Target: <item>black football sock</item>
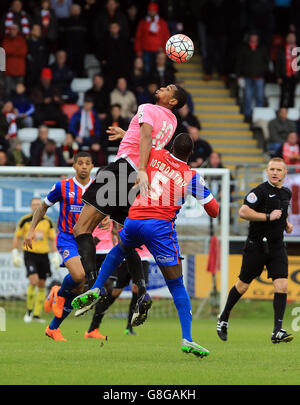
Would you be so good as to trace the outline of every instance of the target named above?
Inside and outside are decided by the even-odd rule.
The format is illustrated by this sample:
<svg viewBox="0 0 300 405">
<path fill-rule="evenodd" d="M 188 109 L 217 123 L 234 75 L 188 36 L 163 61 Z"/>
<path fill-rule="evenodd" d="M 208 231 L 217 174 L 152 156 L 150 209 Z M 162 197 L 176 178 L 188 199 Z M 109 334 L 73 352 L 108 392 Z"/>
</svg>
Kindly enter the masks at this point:
<svg viewBox="0 0 300 405">
<path fill-rule="evenodd" d="M 142 262 L 139 255 L 138 254 L 135 249 L 133 249 L 128 252 L 126 259 L 128 266 L 128 270 L 131 276 L 132 282 L 137 285 L 138 289 L 138 298 L 146 292 L 146 285 L 144 277 L 143 270 Z"/>
<path fill-rule="evenodd" d="M 242 296 L 238 291 L 235 286 L 233 286 L 228 295 L 227 301 L 223 311 L 220 316 L 220 321 L 223 321 L 228 322 L 231 310 L 241 297 Z"/>
<path fill-rule="evenodd" d="M 87 277 L 89 289 L 93 285 L 97 277 L 96 260 L 96 250 L 95 245 L 92 234 L 88 233 L 79 235 L 75 239 L 78 247 L 78 251 Z"/>
<path fill-rule="evenodd" d="M 109 292 L 106 299 L 106 300 L 102 302 L 96 304 L 94 313 L 88 332 L 90 332 L 96 329 L 98 329 L 105 314 L 108 308 L 112 305 L 115 300 L 115 299 Z"/>
<path fill-rule="evenodd" d="M 273 303 L 274 315 L 274 328 L 273 332 L 278 331 L 282 328 L 282 324 L 285 311 L 287 298 L 287 294 L 285 293 L 279 293 L 275 292 L 274 295 Z"/>
<path fill-rule="evenodd" d="M 132 330 L 131 321 L 133 314 L 137 301 L 137 295 L 136 293 L 132 293 L 132 297 L 130 302 L 128 316 L 127 326 L 126 329 Z"/>
</svg>

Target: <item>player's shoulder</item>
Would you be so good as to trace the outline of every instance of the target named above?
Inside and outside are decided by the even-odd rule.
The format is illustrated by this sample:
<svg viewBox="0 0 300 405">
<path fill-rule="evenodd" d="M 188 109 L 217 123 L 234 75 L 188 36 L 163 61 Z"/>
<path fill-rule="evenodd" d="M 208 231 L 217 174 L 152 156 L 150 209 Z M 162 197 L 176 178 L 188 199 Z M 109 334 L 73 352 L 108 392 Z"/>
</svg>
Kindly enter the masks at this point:
<svg viewBox="0 0 300 405">
<path fill-rule="evenodd" d="M 280 189 L 282 189 L 282 191 L 286 193 L 289 197 L 290 199 L 292 195 L 292 192 L 288 187 L 284 186 Z"/>
<path fill-rule="evenodd" d="M 245 198 L 246 201 L 252 204 L 255 203 L 260 200 L 264 200 L 268 192 L 268 184 L 267 182 L 263 182 L 258 185 L 250 190 L 246 195 Z"/>
<path fill-rule="evenodd" d="M 31 213 L 27 214 L 23 216 L 19 219 L 18 225 L 21 229 L 23 227 L 25 223 L 30 222 L 32 221 L 33 215 L 34 214 Z"/>
<path fill-rule="evenodd" d="M 54 227 L 54 223 L 53 221 L 49 216 L 45 215 L 43 218 L 43 220 L 47 222 L 49 224 L 50 228 Z"/>
</svg>

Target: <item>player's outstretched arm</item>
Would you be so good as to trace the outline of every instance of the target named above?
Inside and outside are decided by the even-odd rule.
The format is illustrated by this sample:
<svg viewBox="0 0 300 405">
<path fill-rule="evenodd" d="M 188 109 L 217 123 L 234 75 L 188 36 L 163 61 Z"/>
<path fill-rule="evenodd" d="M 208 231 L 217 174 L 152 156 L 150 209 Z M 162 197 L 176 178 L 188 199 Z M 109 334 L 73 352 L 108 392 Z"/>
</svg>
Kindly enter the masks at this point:
<svg viewBox="0 0 300 405">
<path fill-rule="evenodd" d="M 39 208 L 34 212 L 33 218 L 28 232 L 24 239 L 24 247 L 32 249 L 32 242 L 34 238 L 34 232 L 37 225 L 40 221 L 45 215 L 49 207 L 43 202 Z"/>
<path fill-rule="evenodd" d="M 125 135 L 126 131 L 119 127 L 111 126 L 110 125 L 106 131 L 109 135 L 108 139 L 110 140 L 108 141 L 114 141 L 123 139 L 123 138 Z"/>
</svg>

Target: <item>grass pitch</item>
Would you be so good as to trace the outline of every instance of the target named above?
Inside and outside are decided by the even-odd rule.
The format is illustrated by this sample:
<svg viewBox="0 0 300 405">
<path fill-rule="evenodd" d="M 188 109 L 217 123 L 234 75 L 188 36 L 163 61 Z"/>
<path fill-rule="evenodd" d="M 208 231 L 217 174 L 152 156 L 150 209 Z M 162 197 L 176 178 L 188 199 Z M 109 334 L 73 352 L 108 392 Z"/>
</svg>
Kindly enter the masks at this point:
<svg viewBox="0 0 300 405">
<path fill-rule="evenodd" d="M 85 317 L 77 319 L 72 315 L 62 324 L 61 331 L 68 342 L 55 342 L 44 335 L 45 325 L 35 323 L 25 324 L 20 316 L 7 316 L 7 332 L 0 332 L 0 385 L 7 385 L 136 385 L 246 385 L 250 384 L 279 385 L 299 384 L 300 366 L 298 360 L 300 345 L 300 334 L 294 331 L 294 339 L 291 343 L 272 344 L 270 340 L 273 322 L 272 303 L 240 302 L 230 321 L 229 338 L 228 342 L 221 342 L 216 333 L 216 320 L 209 318 L 194 320 L 192 327 L 194 340 L 210 350 L 210 355 L 203 359 L 182 353 L 180 349 L 181 338 L 179 323 L 176 318 L 166 319 L 153 319 L 150 314 L 148 321 L 143 325 L 135 329 L 139 336 L 124 336 L 125 319 L 105 318 L 100 332 L 109 336 L 108 342 L 82 338 L 91 318 Z M 284 326 L 290 332 L 292 319 L 291 311 L 298 304 L 289 304 L 286 311 Z M 47 323 L 51 318 L 47 316 Z"/>
</svg>

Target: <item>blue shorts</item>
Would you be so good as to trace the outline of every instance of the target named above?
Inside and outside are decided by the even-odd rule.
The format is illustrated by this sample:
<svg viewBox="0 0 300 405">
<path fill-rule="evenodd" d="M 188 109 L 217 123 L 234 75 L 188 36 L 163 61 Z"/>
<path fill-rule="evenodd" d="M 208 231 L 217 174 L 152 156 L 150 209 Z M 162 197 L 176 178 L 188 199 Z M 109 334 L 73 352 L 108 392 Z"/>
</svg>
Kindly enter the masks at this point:
<svg viewBox="0 0 300 405">
<path fill-rule="evenodd" d="M 62 258 L 64 264 L 65 262 L 73 257 L 79 256 L 77 244 L 73 235 L 73 234 L 66 233 L 62 232 L 59 232 L 57 236 L 56 244 L 57 248 Z"/>
<path fill-rule="evenodd" d="M 129 249 L 138 247 L 145 244 L 159 266 L 171 266 L 179 264 L 182 258 L 180 255 L 176 232 L 174 223 L 170 221 L 158 219 L 151 219 L 139 220 L 127 218 L 124 223 L 124 228 L 119 233 L 124 246 Z"/>
</svg>

